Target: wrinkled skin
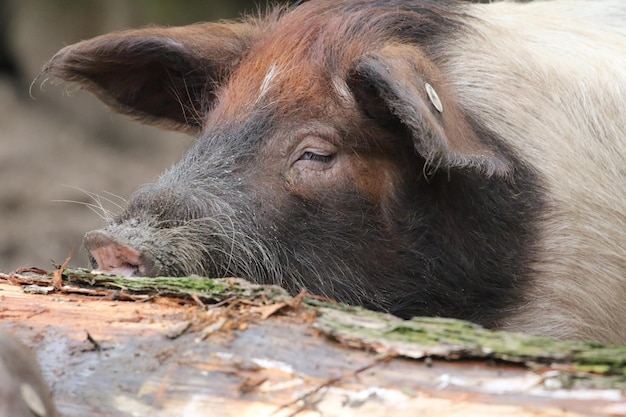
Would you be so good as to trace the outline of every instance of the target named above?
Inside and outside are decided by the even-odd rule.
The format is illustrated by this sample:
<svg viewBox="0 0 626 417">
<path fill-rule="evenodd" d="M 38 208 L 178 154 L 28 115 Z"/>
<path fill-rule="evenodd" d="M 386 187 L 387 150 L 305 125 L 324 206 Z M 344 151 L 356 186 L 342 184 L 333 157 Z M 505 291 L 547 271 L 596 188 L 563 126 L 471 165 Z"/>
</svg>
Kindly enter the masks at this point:
<svg viewBox="0 0 626 417">
<path fill-rule="evenodd" d="M 256 23 L 207 24 L 171 29 L 153 28 L 107 35 L 63 49 L 48 65 L 43 73 L 78 82 L 119 111 L 146 121 L 198 134 L 198 141 L 182 160 L 153 183 L 135 192 L 124 211 L 111 219 L 103 229 L 86 234 L 85 243 L 96 268 L 126 275 L 169 276 L 242 276 L 257 282 L 278 284 L 295 293 L 302 289 L 339 300 L 407 317 L 420 314 L 462 317 L 493 327 L 521 301 L 518 289 L 527 284 L 529 252 L 525 249 L 534 237 L 533 215 L 540 201 L 532 190 L 531 172 L 515 167 L 515 156 L 457 107 L 435 64 L 426 53 L 435 34 L 460 29 L 452 18 L 456 10 L 434 8 L 432 12 L 379 13 L 375 2 L 366 2 L 354 9 L 349 2 L 319 2 L 317 6 L 307 3 L 285 14 L 278 13 Z M 424 88 L 427 82 L 444 105 L 442 113 Z M 364 19 L 381 29 L 368 31 L 359 19 Z M 399 1 L 389 5 L 390 10 L 411 3 Z M 415 33 L 405 33 L 410 19 Z M 410 44 L 397 41 L 408 37 L 415 41 Z"/>
</svg>

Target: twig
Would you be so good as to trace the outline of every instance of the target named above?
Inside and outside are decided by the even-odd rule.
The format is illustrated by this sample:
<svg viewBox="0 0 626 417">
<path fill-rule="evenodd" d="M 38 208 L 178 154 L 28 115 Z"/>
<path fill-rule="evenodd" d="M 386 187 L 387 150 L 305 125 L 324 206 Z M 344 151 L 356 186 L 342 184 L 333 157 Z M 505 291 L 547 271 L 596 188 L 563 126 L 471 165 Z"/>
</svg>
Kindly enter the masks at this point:
<svg viewBox="0 0 626 417">
<path fill-rule="evenodd" d="M 175 364 L 166 374 L 162 379 L 158 390 L 155 396 L 154 400 L 152 404 L 157 405 L 161 404 L 162 401 L 167 389 L 169 380 L 172 375 L 177 371 L 179 365 Z"/>
<path fill-rule="evenodd" d="M 307 399 L 314 395 L 323 389 L 334 385 L 346 379 L 356 377 L 357 375 L 374 367 L 381 363 L 393 358 L 396 355 L 387 354 L 364 366 L 348 373 L 327 380 L 327 381 L 295 399 L 281 406 L 269 415 L 275 415 L 279 412 L 300 402 L 301 400 L 304 404 L 286 417 L 293 417 L 308 408 Z"/>
<path fill-rule="evenodd" d="M 102 348 L 101 344 L 94 339 L 90 334 L 88 331 L 86 331 L 87 339 L 94 347 L 94 350 L 99 352 L 100 350 L 101 352 Z"/>
<path fill-rule="evenodd" d="M 58 290 L 62 288 L 63 286 L 63 272 L 67 267 L 71 258 L 72 258 L 73 251 L 73 249 L 60 267 L 54 272 L 52 279 L 52 285 Z"/>
<path fill-rule="evenodd" d="M 206 305 L 202 301 L 198 295 L 194 293 L 192 293 L 191 296 L 192 300 L 201 308 L 206 308 Z"/>
</svg>

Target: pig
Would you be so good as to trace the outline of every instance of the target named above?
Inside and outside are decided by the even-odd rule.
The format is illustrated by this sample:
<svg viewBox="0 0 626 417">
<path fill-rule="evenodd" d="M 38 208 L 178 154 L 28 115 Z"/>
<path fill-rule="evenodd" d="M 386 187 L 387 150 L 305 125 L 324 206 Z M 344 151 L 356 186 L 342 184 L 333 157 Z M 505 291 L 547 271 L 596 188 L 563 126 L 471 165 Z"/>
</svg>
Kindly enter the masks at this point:
<svg viewBox="0 0 626 417">
<path fill-rule="evenodd" d="M 293 6 L 275 8 L 258 17 L 169 28 L 151 27 L 107 34 L 63 48 L 45 67 L 41 75 L 78 83 L 113 109 L 145 123 L 189 133 L 198 139 L 177 164 L 132 195 L 126 207 L 100 230 L 88 232 L 83 240 L 94 268 L 127 276 L 240 276 L 261 284 L 278 284 L 294 294 L 301 290 L 402 317 L 437 316 L 466 319 L 486 327 L 559 338 L 626 344 L 626 31 L 626 3 L 621 0 L 584 1 L 568 0 L 474 4 L 444 0 L 314 0 Z"/>
<path fill-rule="evenodd" d="M 54 404 L 50 391 L 43 377 L 34 355 L 14 336 L 0 331 L 0 417 L 58 417 L 59 415 Z"/>
</svg>

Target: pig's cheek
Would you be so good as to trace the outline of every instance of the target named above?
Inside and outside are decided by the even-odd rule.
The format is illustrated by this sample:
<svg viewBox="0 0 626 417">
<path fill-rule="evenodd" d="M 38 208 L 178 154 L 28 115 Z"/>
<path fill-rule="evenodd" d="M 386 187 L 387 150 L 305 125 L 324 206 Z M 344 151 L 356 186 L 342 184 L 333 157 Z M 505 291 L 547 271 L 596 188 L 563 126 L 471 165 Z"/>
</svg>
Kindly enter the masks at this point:
<svg viewBox="0 0 626 417">
<path fill-rule="evenodd" d="M 289 190 L 292 190 L 297 187 L 297 184 L 299 184 L 301 180 L 301 172 L 295 169 L 291 169 L 285 174 L 284 179 L 286 186 Z"/>
<path fill-rule="evenodd" d="M 302 170 L 296 169 L 292 169 L 285 175 L 285 181 L 286 187 L 290 192 L 291 194 L 298 195 L 303 195 L 308 194 L 306 190 L 310 187 L 306 187 L 307 178 L 306 180 L 307 174 L 303 174 Z"/>
</svg>

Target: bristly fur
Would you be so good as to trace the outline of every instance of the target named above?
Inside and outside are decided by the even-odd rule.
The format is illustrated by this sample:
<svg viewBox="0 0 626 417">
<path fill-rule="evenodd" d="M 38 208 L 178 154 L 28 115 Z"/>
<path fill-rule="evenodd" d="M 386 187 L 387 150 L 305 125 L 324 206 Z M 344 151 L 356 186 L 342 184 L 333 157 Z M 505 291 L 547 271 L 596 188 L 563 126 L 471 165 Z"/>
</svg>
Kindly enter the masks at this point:
<svg viewBox="0 0 626 417">
<path fill-rule="evenodd" d="M 321 295 L 407 317 L 424 314 L 465 318 L 488 326 L 551 336 L 626 343 L 626 306 L 622 301 L 626 295 L 626 196 L 620 184 L 626 184 L 626 120 L 621 111 L 626 98 L 626 7 L 621 0 L 475 4 L 433 0 L 313 0 L 290 7 L 273 9 L 265 16 L 234 23 L 204 24 L 180 28 L 152 28 L 107 35 L 63 49 L 45 70 L 64 79 L 79 81 L 113 107 L 149 123 L 165 124 L 199 134 L 198 142 L 175 167 L 133 196 L 126 209 L 105 228 L 110 241 L 143 254 L 142 268 L 152 275 L 241 275 L 256 281 L 281 285 L 295 293 L 303 287 Z M 321 162 L 309 161 L 296 170 L 299 154 L 321 141 L 334 151 L 336 172 Z M 435 107 L 425 85 L 434 90 L 440 103 Z"/>
</svg>

